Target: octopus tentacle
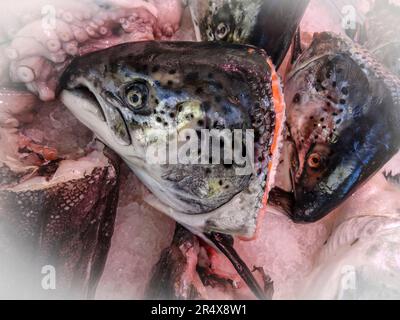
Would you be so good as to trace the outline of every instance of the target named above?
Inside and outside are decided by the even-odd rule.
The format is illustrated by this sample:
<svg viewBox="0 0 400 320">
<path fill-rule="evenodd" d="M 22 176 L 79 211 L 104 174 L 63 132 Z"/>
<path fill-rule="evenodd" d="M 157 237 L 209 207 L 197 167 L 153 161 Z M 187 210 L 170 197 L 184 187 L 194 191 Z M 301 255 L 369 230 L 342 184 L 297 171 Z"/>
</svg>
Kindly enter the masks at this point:
<svg viewBox="0 0 400 320">
<path fill-rule="evenodd" d="M 20 8 L 18 19 L 14 16 L 0 26 L 0 41 L 8 45 L 1 50 L 5 59 L 2 59 L 4 66 L 0 64 L 0 72 L 7 69 L 6 64 L 10 65 L 10 79 L 14 82 L 22 82 L 42 99 L 46 100 L 53 99 L 58 77 L 74 56 L 126 42 L 158 39 L 168 39 L 178 30 L 182 13 L 181 0 L 170 0 L 166 1 L 156 0 L 147 1 L 139 0 L 108 0 L 103 3 L 96 3 L 95 8 L 92 1 L 73 1 L 55 7 L 54 21 L 49 26 L 45 25 L 39 9 L 31 12 L 24 12 L 25 8 Z"/>
</svg>

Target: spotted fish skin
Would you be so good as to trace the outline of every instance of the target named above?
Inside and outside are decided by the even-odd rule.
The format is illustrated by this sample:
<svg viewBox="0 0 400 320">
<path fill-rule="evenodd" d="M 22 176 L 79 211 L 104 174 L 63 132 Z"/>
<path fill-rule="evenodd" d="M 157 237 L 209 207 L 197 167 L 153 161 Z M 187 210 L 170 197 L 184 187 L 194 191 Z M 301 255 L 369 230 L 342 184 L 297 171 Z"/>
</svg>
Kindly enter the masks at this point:
<svg viewBox="0 0 400 320">
<path fill-rule="evenodd" d="M 28 186 L 0 185 L 0 256 L 8 262 L 2 265 L 2 284 L 13 288 L 7 295 L 20 297 L 21 293 L 14 290 L 24 288 L 23 297 L 31 299 L 93 299 L 105 265 L 112 238 L 118 202 L 119 188 L 119 158 L 108 149 L 102 156 L 106 162 L 95 167 L 78 178 L 68 179 L 66 173 L 63 179 L 53 181 L 50 175 L 48 183 L 39 183 Z M 53 266 L 56 271 L 56 290 L 44 290 L 40 285 L 43 278 L 42 270 L 45 266 Z"/>
<path fill-rule="evenodd" d="M 294 220 L 300 222 L 312 222 L 322 218 L 350 196 L 352 192 L 375 173 L 400 149 L 400 80 L 380 63 L 364 48 L 351 41 L 330 33 L 321 33 L 315 35 L 311 45 L 298 60 L 286 84 L 285 98 L 287 107 L 287 120 L 290 133 L 295 149 L 292 155 L 291 169 L 293 182 L 292 203 L 288 214 Z"/>
<path fill-rule="evenodd" d="M 191 0 L 189 4 L 192 14 L 198 40 L 207 41 L 223 41 L 237 43 L 250 44 L 265 49 L 276 67 L 279 68 L 292 42 L 293 38 L 308 5 L 310 0 L 267 0 Z"/>
<path fill-rule="evenodd" d="M 268 169 L 272 159 L 271 150 L 275 140 L 280 134 L 275 115 L 275 103 L 273 90 L 276 74 L 273 67 L 264 51 L 255 47 L 223 43 L 170 42 L 166 43 L 150 42 L 125 44 L 76 59 L 66 72 L 62 81 L 65 89 L 61 95 L 64 103 L 78 119 L 96 133 L 98 137 L 121 156 L 136 174 L 161 202 L 163 206 L 159 208 L 187 227 L 202 231 L 215 231 L 251 237 L 255 231 L 255 226 L 269 176 Z M 180 132 L 187 128 L 199 131 L 205 129 L 254 130 L 254 151 L 249 149 L 246 155 L 254 164 L 254 170 L 245 174 L 236 174 L 239 167 L 235 162 L 231 165 L 222 163 L 216 164 L 151 164 L 145 157 L 147 150 L 163 139 L 159 135 L 160 130 Z M 93 110 L 101 109 L 100 115 L 96 116 L 76 106 L 89 100 L 79 94 L 81 88 L 86 88 L 96 100 Z M 145 101 L 139 108 L 133 108 L 127 97 L 132 88 L 140 92 Z"/>
</svg>

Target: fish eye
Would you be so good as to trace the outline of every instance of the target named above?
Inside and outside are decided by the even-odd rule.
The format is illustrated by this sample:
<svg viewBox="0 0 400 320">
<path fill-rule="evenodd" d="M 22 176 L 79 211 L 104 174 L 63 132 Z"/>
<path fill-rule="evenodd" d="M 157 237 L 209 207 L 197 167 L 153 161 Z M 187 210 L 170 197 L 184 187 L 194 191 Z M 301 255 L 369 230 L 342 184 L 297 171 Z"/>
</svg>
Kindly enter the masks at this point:
<svg viewBox="0 0 400 320">
<path fill-rule="evenodd" d="M 148 90 L 147 86 L 143 83 L 138 82 L 138 83 L 131 84 L 127 89 L 125 95 L 128 106 L 134 110 L 138 110 L 143 108 L 147 105 L 148 95 Z"/>
<path fill-rule="evenodd" d="M 322 164 L 322 160 L 321 156 L 317 153 L 314 153 L 310 155 L 307 161 L 307 163 L 309 167 L 314 169 L 318 169 L 320 168 Z"/>
<path fill-rule="evenodd" d="M 301 102 L 301 97 L 300 93 L 296 93 L 294 97 L 293 98 L 293 103 L 298 104 Z"/>
<path fill-rule="evenodd" d="M 229 32 L 230 31 L 229 26 L 222 22 L 217 26 L 215 33 L 215 35 L 218 40 L 222 40 L 225 39 Z"/>
</svg>

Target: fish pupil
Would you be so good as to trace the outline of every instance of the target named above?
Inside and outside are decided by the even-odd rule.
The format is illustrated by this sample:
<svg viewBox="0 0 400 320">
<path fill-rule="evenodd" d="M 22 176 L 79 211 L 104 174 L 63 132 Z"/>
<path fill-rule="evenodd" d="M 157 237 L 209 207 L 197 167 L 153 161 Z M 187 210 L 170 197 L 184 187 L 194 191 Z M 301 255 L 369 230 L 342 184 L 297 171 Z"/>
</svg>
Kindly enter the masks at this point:
<svg viewBox="0 0 400 320">
<path fill-rule="evenodd" d="M 146 106 L 147 101 L 149 92 L 147 87 L 146 84 L 136 82 L 128 87 L 127 89 L 126 96 L 126 100 L 130 107 L 131 106 L 134 110 L 134 111 L 138 110 Z"/>
<path fill-rule="evenodd" d="M 224 39 L 227 35 L 229 31 L 229 30 L 228 26 L 224 23 L 220 23 L 217 28 L 216 31 L 216 35 L 220 40 Z"/>
<path fill-rule="evenodd" d="M 321 159 L 319 154 L 315 153 L 309 157 L 308 163 L 310 167 L 315 169 L 320 167 L 321 163 Z"/>
<path fill-rule="evenodd" d="M 139 102 L 139 98 L 140 99 L 138 94 L 133 94 L 132 98 L 131 98 L 133 103 L 135 103 Z"/>
<path fill-rule="evenodd" d="M 297 103 L 296 104 L 300 102 L 301 100 L 301 95 L 298 93 L 296 93 L 293 99 L 293 103 Z"/>
</svg>

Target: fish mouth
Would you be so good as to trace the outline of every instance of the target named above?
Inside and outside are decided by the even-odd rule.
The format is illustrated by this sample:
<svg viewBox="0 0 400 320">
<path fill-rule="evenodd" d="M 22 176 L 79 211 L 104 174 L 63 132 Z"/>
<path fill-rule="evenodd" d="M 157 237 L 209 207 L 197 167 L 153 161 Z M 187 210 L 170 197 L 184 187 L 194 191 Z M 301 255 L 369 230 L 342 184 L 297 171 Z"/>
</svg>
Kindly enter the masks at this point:
<svg viewBox="0 0 400 320">
<path fill-rule="evenodd" d="M 78 86 L 77 89 L 69 90 L 64 90 L 61 95 L 61 100 L 74 115 L 91 130 L 97 134 L 98 138 L 104 142 L 107 145 L 117 150 L 121 150 L 124 147 L 131 146 L 132 140 L 126 121 L 121 111 L 115 106 L 106 101 L 103 98 L 96 95 L 89 89 L 84 87 Z"/>
<path fill-rule="evenodd" d="M 110 145 L 109 141 L 113 141 L 113 138 L 108 126 L 105 112 L 96 95 L 87 88 L 83 86 L 71 89 L 63 89 L 59 96 L 62 102 L 76 118 L 93 132 L 96 132 L 97 137 L 105 143 Z"/>
<path fill-rule="evenodd" d="M 271 190 L 269 194 L 269 204 L 271 205 L 280 212 L 291 218 L 296 206 L 296 202 L 300 199 L 302 191 L 296 181 L 296 174 L 298 173 L 300 160 L 295 143 L 290 136 L 285 137 L 285 138 L 281 152 L 281 163 L 278 168 L 280 175 L 280 179 L 277 180 L 275 186 Z"/>
<path fill-rule="evenodd" d="M 77 102 L 81 102 L 83 111 L 91 113 L 97 117 L 100 121 L 106 122 L 106 116 L 95 94 L 87 88 L 83 86 L 74 89 L 64 90 L 62 91 L 61 96 L 67 99 L 76 99 Z"/>
<path fill-rule="evenodd" d="M 290 192 L 282 189 L 282 188 L 276 186 L 276 187 L 272 188 L 269 194 L 269 204 L 271 205 L 281 213 L 289 217 L 290 217 L 294 207 L 295 203 L 294 192 Z"/>
</svg>

